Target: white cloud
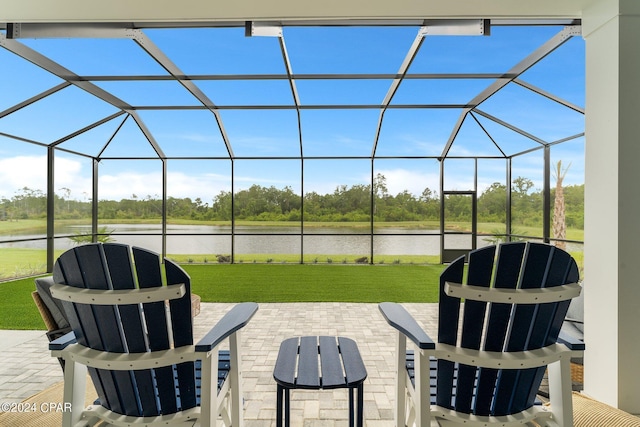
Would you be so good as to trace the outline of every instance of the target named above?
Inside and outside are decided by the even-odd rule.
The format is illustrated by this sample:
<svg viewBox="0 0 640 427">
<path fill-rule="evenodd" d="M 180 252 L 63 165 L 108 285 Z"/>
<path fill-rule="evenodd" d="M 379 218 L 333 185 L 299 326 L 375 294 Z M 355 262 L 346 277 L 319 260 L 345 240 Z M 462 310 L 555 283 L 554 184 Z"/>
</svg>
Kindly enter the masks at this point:
<svg viewBox="0 0 640 427">
<path fill-rule="evenodd" d="M 221 191 L 230 191 L 230 177 L 225 175 L 208 173 L 196 175 L 189 175 L 179 172 L 169 173 L 168 174 L 168 197 L 182 198 L 189 197 L 193 199 L 199 198 L 206 202 L 210 203 Z"/>
<path fill-rule="evenodd" d="M 27 187 L 45 192 L 47 184 L 46 176 L 47 172 L 47 160 L 46 156 L 17 156 L 15 157 L 9 157 L 0 159 L 0 196 L 10 198 L 21 188 Z"/>
<path fill-rule="evenodd" d="M 396 195 L 406 190 L 418 197 L 423 191 L 427 187 L 435 192 L 439 191 L 439 175 L 436 173 L 428 173 L 398 168 L 396 169 L 380 169 L 376 170 L 376 174 L 380 173 L 385 176 L 388 192 L 392 195 Z"/>
<path fill-rule="evenodd" d="M 162 185 L 160 173 L 143 173 L 124 171 L 124 172 L 100 176 L 99 200 L 119 200 L 123 198 L 131 198 L 133 194 L 139 199 L 143 199 L 149 196 L 153 198 L 160 198 L 162 194 Z M 222 190 L 229 191 L 229 178 L 218 174 L 207 174 L 189 175 L 179 172 L 170 172 L 167 177 L 168 183 L 167 189 L 168 197 L 183 198 L 200 198 L 206 202 L 211 202 L 216 195 Z"/>
<path fill-rule="evenodd" d="M 47 156 L 14 156 L 0 159 L 0 197 L 12 198 L 20 189 L 27 187 L 33 190 L 39 190 L 46 194 L 47 186 Z M 83 176 L 82 163 L 65 157 L 60 157 L 56 159 L 55 172 L 55 192 L 60 193 L 60 188 L 68 188 L 72 198 L 81 199 L 85 197 L 82 193 L 91 193 L 91 182 L 90 177 Z"/>
</svg>

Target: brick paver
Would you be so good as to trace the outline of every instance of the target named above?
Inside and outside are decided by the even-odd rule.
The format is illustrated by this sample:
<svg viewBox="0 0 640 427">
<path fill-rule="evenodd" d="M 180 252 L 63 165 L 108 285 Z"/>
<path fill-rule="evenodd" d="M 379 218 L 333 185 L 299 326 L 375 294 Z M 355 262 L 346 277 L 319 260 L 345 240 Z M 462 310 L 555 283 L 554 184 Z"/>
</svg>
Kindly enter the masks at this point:
<svg viewBox="0 0 640 427">
<path fill-rule="evenodd" d="M 242 330 L 244 415 L 246 427 L 275 427 L 276 386 L 273 376 L 273 369 L 281 341 L 291 336 L 308 335 L 340 335 L 350 337 L 357 342 L 368 373 L 364 386 L 365 423 L 367 427 L 376 427 L 389 424 L 393 417 L 395 367 L 394 362 L 395 331 L 387 325 L 379 312 L 377 304 L 343 303 L 260 303 L 260 309 L 247 327 Z M 37 337 L 3 350 L 3 362 L 0 368 L 0 402 L 18 402 L 62 380 L 62 371 L 56 359 L 48 356 L 45 333 Z M 348 398 L 346 390 L 324 391 L 296 391 L 292 392 L 291 415 L 292 427 L 340 427 L 348 425 Z M 198 338 L 204 335 L 233 304 L 217 303 L 201 303 L 201 312 L 194 320 L 194 335 Z M 435 336 L 437 321 L 437 304 L 404 304 L 431 335 Z"/>
</svg>

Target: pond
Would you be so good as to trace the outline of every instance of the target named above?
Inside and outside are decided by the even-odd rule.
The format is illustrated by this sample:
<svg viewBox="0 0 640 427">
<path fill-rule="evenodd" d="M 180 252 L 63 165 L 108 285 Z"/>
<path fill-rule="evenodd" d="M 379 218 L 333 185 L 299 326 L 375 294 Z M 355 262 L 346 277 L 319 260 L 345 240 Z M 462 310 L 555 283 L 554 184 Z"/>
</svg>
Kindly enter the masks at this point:
<svg viewBox="0 0 640 427">
<path fill-rule="evenodd" d="M 303 249 L 305 254 L 344 254 L 367 256 L 371 253 L 371 244 L 375 255 L 440 255 L 440 239 L 439 230 L 417 229 L 398 227 L 386 227 L 377 229 L 373 237 L 367 233 L 368 228 L 344 227 L 306 227 L 302 238 L 300 226 L 236 226 L 233 238 L 234 250 L 236 254 L 299 254 Z M 232 242 L 231 226 L 193 225 L 183 225 L 167 224 L 167 254 L 230 254 Z M 113 241 L 142 247 L 162 252 L 161 224 L 101 224 L 110 232 Z M 448 248 L 456 249 L 470 247 L 472 236 L 453 234 L 447 236 L 446 243 Z M 42 249 L 46 248 L 46 240 L 33 240 L 2 245 Z M 65 235 L 90 232 L 90 226 L 68 226 L 57 231 L 57 235 Z M 69 238 L 56 238 L 55 243 L 56 250 L 64 250 L 72 247 L 76 244 Z M 3 240 L 16 239 L 41 239 L 43 235 L 17 234 L 10 236 L 3 236 Z M 477 247 L 486 245 L 485 237 L 478 237 Z"/>
</svg>

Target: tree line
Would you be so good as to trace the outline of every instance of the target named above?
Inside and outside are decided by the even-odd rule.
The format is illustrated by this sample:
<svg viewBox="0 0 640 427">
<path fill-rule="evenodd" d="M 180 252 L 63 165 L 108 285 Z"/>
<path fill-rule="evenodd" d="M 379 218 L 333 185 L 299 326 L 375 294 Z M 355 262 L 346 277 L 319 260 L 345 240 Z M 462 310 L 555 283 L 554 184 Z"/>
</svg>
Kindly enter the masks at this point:
<svg viewBox="0 0 640 427">
<path fill-rule="evenodd" d="M 291 187 L 278 188 L 255 185 L 232 194 L 228 191 L 222 191 L 209 202 L 199 199 L 168 197 L 166 206 L 168 218 L 198 221 L 231 221 L 233 204 L 235 219 L 253 221 L 301 221 L 304 209 L 304 220 L 320 222 L 364 222 L 373 220 L 385 222 L 438 220 L 440 216 L 440 197 L 437 191 L 425 188 L 419 196 L 406 190 L 394 195 L 389 193 L 384 176 L 379 174 L 374 180 L 373 186 L 361 184 L 337 186 L 332 193 L 322 194 L 312 191 L 302 196 L 293 191 Z M 98 204 L 98 214 L 101 219 L 125 220 L 130 219 L 156 219 L 162 217 L 162 199 L 158 196 L 133 196 L 119 200 L 100 200 Z M 542 224 L 542 191 L 534 189 L 533 181 L 519 176 L 512 182 L 512 221 L 514 225 L 537 226 Z M 0 198 L 0 220 L 11 220 L 41 218 L 46 218 L 46 194 L 41 191 L 24 187 L 11 198 Z M 477 197 L 478 221 L 504 223 L 506 218 L 507 189 L 504 184 L 496 182 L 492 184 Z M 54 196 L 55 215 L 57 219 L 79 219 L 89 217 L 91 210 L 91 200 L 73 200 L 68 189 L 61 189 L 61 193 Z M 584 184 L 563 187 L 566 210 L 566 223 L 568 227 L 582 229 L 584 225 Z M 447 219 L 453 221 L 470 221 L 472 207 L 468 197 L 455 195 L 445 197 L 444 204 Z M 551 189 L 552 211 L 555 189 Z"/>
</svg>

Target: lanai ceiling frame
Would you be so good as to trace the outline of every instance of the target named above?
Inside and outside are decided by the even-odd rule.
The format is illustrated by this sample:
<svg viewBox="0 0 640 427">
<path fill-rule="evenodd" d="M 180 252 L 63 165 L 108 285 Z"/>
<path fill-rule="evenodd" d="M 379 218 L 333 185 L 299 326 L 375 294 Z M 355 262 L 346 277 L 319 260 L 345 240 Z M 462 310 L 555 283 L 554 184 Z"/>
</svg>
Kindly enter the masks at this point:
<svg viewBox="0 0 640 427">
<path fill-rule="evenodd" d="M 478 108 L 481 104 L 510 83 L 515 84 L 570 109 L 585 114 L 582 108 L 520 79 L 521 75 L 573 36 L 580 34 L 579 21 L 563 22 L 566 26 L 557 34 L 505 73 L 411 73 L 411 65 L 425 38 L 432 34 L 441 34 L 448 24 L 467 26 L 470 22 L 422 21 L 415 38 L 396 73 L 296 74 L 287 51 L 281 23 L 263 23 L 262 28 L 276 29 L 276 33 L 265 34 L 277 37 L 285 70 L 285 74 L 186 75 L 145 33 L 142 28 L 118 24 L 86 25 L 55 25 L 37 24 L 8 28 L 7 36 L 0 34 L 0 45 L 10 51 L 61 78 L 63 82 L 0 113 L 0 119 L 72 85 L 84 90 L 120 110 L 119 111 L 53 142 L 48 146 L 67 150 L 60 144 L 126 113 L 126 117 L 95 158 L 99 160 L 126 120 L 132 119 L 163 163 L 163 201 L 166 200 L 166 155 L 138 112 L 146 110 L 209 110 L 214 116 L 232 165 L 237 158 L 260 158 L 234 155 L 232 138 L 227 135 L 220 110 L 295 110 L 297 117 L 299 157 L 304 178 L 304 159 L 320 159 L 324 156 L 305 156 L 301 111 L 323 109 L 376 109 L 380 111 L 370 156 L 348 156 L 344 158 L 367 158 L 371 160 L 371 179 L 373 183 L 374 159 L 397 158 L 395 156 L 378 155 L 377 150 L 386 111 L 393 109 L 461 109 L 462 111 L 438 160 L 449 158 L 449 151 L 462 125 L 468 117 L 472 117 L 500 153 L 498 157 L 507 158 L 556 144 L 548 142 Z M 166 71 L 167 75 L 78 75 L 14 39 L 33 37 L 88 37 L 129 38 Z M 327 80 L 384 79 L 392 82 L 381 102 L 377 104 L 305 104 L 300 101 L 296 80 Z M 268 80 L 288 80 L 293 101 L 291 105 L 231 105 L 217 104 L 197 86 L 199 81 L 214 80 Z M 477 79 L 493 80 L 495 81 L 465 104 L 391 103 L 402 82 L 415 79 Z M 184 87 L 199 105 L 132 105 L 94 83 L 102 81 L 175 81 Z M 476 114 L 523 136 L 536 143 L 537 147 L 513 154 L 507 154 L 500 144 L 480 122 Z M 436 158 L 436 156 L 412 156 L 396 156 L 400 158 Z M 362 23 L 368 25 L 388 25 L 388 22 Z M 486 21 L 480 20 L 481 34 L 483 25 L 490 25 Z M 545 25 L 557 25 L 559 21 L 541 23 Z M 254 23 L 244 23 L 248 32 Z M 573 135 L 560 141 L 577 138 Z M 475 28 L 479 24 L 474 21 L 471 28 Z M 501 22 L 505 25 L 513 25 L 513 22 Z M 302 179 L 302 194 L 304 194 L 304 179 Z M 389 25 L 407 25 L 403 22 Z M 221 25 L 240 26 L 236 23 Z M 162 219 L 166 228 L 166 218 Z M 290 22 L 285 25 L 296 25 Z"/>
<path fill-rule="evenodd" d="M 639 55 L 634 42 L 639 36 L 639 3 L 635 0 L 543 0 L 535 2 L 521 2 L 504 0 L 456 0 L 425 2 L 406 1 L 394 2 L 373 2 L 363 9 L 361 2 L 317 2 L 313 3 L 288 1 L 266 2 L 255 1 L 218 3 L 198 1 L 187 8 L 180 2 L 169 2 L 159 9 L 152 1 L 99 3 L 87 7 L 86 2 L 67 0 L 55 5 L 43 0 L 8 2 L 3 8 L 4 22 L 30 22 L 163 21 L 186 22 L 261 19 L 313 20 L 350 19 L 420 18 L 426 16 L 445 18 L 453 16 L 466 17 L 488 16 L 515 19 L 547 18 L 562 19 L 583 18 L 587 79 L 578 83 L 587 94 L 585 177 L 590 186 L 585 186 L 587 219 L 584 227 L 588 242 L 585 246 L 586 284 L 592 285 L 585 299 L 587 339 L 600 344 L 605 351 L 591 351 L 585 361 L 585 393 L 612 406 L 634 414 L 640 413 L 638 398 L 640 371 L 636 367 L 640 343 L 633 338 L 640 294 L 634 284 L 633 258 L 637 244 L 637 223 L 636 216 L 638 200 L 635 184 L 640 173 L 635 164 L 638 156 L 634 136 L 638 134 L 638 122 L 634 114 L 619 107 L 633 105 L 638 98 Z M 601 227 L 611 222 L 612 227 Z"/>
<path fill-rule="evenodd" d="M 568 25 L 545 43 L 514 66 L 506 73 L 510 77 L 500 78 L 471 100 L 468 107 L 463 110 L 442 152 L 441 158 L 446 158 L 467 115 L 472 111 L 479 112 L 477 107 L 512 81 L 515 81 L 518 77 L 567 41 L 574 36 L 581 36 L 581 26 L 577 25 Z M 544 141 L 529 134 L 523 131 L 518 132 L 543 145 Z M 512 127 L 505 122 L 497 120 L 492 116 L 485 113 L 479 113 L 492 120 L 500 124 Z M 551 97 L 533 90 L 533 86 L 520 81 L 520 85 L 539 94 L 546 97 Z M 560 102 L 560 98 L 554 96 L 550 98 L 566 106 L 573 105 L 563 100 Z M 584 113 L 584 109 L 580 110 Z M 511 130 L 515 130 L 514 126 Z"/>
<path fill-rule="evenodd" d="M 143 80 L 174 80 L 184 86 L 200 103 L 201 107 L 181 107 L 185 109 L 207 109 L 213 113 L 230 158 L 234 158 L 232 143 L 227 134 L 218 111 L 228 109 L 295 109 L 299 117 L 301 110 L 326 109 L 380 109 L 380 115 L 372 145 L 371 158 L 375 158 L 381 128 L 384 122 L 384 114 L 389 109 L 420 108 L 463 108 L 460 118 L 454 127 L 440 157 L 445 158 L 469 111 L 477 110 L 481 114 L 477 107 L 507 84 L 512 82 L 572 109 L 583 113 L 583 109 L 517 78 L 524 72 L 572 36 L 580 34 L 580 25 L 570 25 L 510 70 L 502 74 L 409 74 L 409 67 L 424 38 L 430 34 L 430 26 L 421 27 L 399 70 L 395 75 L 379 74 L 352 74 L 332 75 L 328 74 L 302 75 L 295 74 L 284 43 L 285 39 L 281 32 L 278 36 L 287 75 L 279 75 L 187 76 L 138 28 L 130 28 L 117 24 L 85 25 L 22 24 L 18 27 L 9 27 L 7 36 L 0 35 L 0 45 L 66 81 L 57 86 L 0 113 L 0 118 L 71 85 L 75 85 L 123 111 L 163 109 L 181 109 L 180 106 L 165 105 L 157 107 L 149 106 L 132 106 L 91 82 L 98 81 Z M 13 38 L 34 36 L 43 37 L 59 36 L 88 37 L 130 38 L 168 72 L 168 76 L 79 76 L 24 45 L 17 42 Z M 301 103 L 295 84 L 296 80 L 337 79 L 359 79 L 392 79 L 392 84 L 381 103 L 370 105 L 310 105 Z M 278 79 L 287 79 L 290 83 L 294 104 L 289 106 L 267 105 L 216 105 L 196 84 L 197 80 L 222 79 Z M 496 79 L 494 83 L 466 104 L 391 104 L 391 99 L 404 79 L 444 79 L 448 78 Z M 300 147 L 300 157 L 304 158 L 304 141 L 300 119 L 298 119 Z M 163 152 L 151 139 L 150 143 L 156 152 Z M 435 20 L 427 23 L 442 28 Z M 286 25 L 297 25 L 291 22 Z"/>
</svg>

